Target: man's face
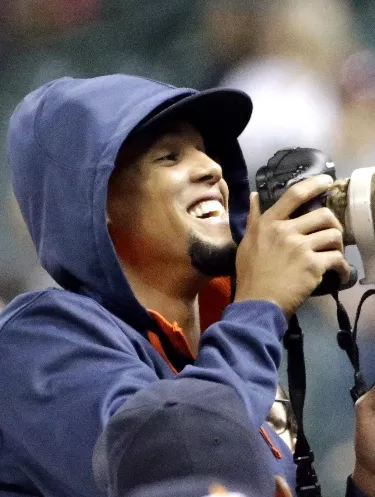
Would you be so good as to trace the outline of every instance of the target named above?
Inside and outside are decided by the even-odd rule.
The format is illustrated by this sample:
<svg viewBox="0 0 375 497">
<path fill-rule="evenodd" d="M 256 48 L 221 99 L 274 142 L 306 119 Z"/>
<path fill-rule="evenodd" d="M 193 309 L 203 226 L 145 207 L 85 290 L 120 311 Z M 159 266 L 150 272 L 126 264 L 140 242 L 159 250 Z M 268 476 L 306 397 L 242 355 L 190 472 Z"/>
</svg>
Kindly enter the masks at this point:
<svg viewBox="0 0 375 497">
<path fill-rule="evenodd" d="M 204 139 L 199 132 L 189 124 L 184 122 L 170 122 L 153 132 L 153 136 L 140 136 L 126 144 L 119 157 L 118 164 L 109 184 L 108 201 L 109 230 L 120 259 L 135 264 L 143 264 L 152 259 L 170 263 L 172 268 L 175 264 L 197 269 L 200 273 L 210 276 L 230 274 L 234 269 L 236 247 L 232 239 L 229 223 L 228 208 L 228 187 L 222 176 L 221 166 L 206 154 Z"/>
</svg>

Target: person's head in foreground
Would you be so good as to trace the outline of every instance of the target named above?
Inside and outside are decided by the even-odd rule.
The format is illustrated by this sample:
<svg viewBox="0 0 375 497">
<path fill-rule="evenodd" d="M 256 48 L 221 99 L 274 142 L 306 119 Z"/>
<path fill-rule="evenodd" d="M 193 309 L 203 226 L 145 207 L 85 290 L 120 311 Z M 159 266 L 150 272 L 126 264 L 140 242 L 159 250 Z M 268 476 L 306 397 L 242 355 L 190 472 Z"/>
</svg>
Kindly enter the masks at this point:
<svg viewBox="0 0 375 497">
<path fill-rule="evenodd" d="M 98 442 L 95 450 L 93 464 L 95 476 L 100 487 L 110 497 L 197 497 L 227 495 L 233 497 L 282 496 L 287 497 L 291 495 L 287 485 L 282 479 L 272 474 L 266 447 L 259 436 L 259 432 L 251 423 L 243 402 L 239 396 L 233 397 L 232 387 L 201 381 L 200 390 L 192 395 L 188 380 L 184 380 L 178 385 L 172 381 L 161 382 L 156 389 L 143 390 L 142 394 L 131 400 L 113 416 Z M 131 436 L 136 431 L 137 437 Z"/>
</svg>

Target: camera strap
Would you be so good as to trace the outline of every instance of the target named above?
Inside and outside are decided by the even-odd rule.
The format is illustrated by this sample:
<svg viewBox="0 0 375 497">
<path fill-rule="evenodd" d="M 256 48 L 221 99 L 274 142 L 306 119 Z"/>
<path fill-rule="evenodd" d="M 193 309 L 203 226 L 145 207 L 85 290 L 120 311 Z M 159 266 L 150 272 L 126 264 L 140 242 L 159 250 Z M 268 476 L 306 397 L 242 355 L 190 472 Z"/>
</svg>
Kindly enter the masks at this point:
<svg viewBox="0 0 375 497">
<path fill-rule="evenodd" d="M 307 440 L 304 430 L 303 421 L 303 412 L 306 390 L 306 373 L 303 346 L 303 333 L 298 321 L 297 315 L 293 315 L 290 321 L 288 329 L 284 337 L 284 346 L 288 353 L 287 362 L 288 384 L 291 405 L 296 419 L 297 429 L 297 438 L 294 456 L 294 461 L 297 466 L 296 473 L 296 492 L 298 497 L 321 497 L 321 488 L 313 465 L 314 459 L 314 455 Z"/>
<path fill-rule="evenodd" d="M 303 413 L 306 391 L 306 372 L 303 345 L 303 333 L 295 314 L 290 321 L 288 329 L 284 337 L 284 346 L 288 354 L 287 363 L 288 383 L 291 405 L 296 419 L 297 429 L 297 438 L 294 456 L 294 461 L 297 467 L 296 472 L 296 492 L 298 497 L 321 497 L 321 489 L 314 466 L 314 454 L 310 447 L 304 431 L 303 418 Z M 331 294 L 335 301 L 337 309 L 337 319 L 339 327 L 337 338 L 340 348 L 345 351 L 354 369 L 354 385 L 349 392 L 354 402 L 368 390 L 360 369 L 359 352 L 357 342 L 358 323 L 362 307 L 367 298 L 375 294 L 375 289 L 367 290 L 361 297 L 356 313 L 354 325 L 352 330 L 348 314 L 338 297 L 338 290 L 334 289 Z"/>
<path fill-rule="evenodd" d="M 344 307 L 338 299 L 338 291 L 332 292 L 332 294 L 337 306 L 337 318 L 340 330 L 337 335 L 338 343 L 341 349 L 345 351 L 354 369 L 354 385 L 351 389 L 350 392 L 353 402 L 356 402 L 362 395 L 366 393 L 368 389 L 366 383 L 360 370 L 359 352 L 357 342 L 357 332 L 359 319 L 363 304 L 370 296 L 375 295 L 375 289 L 368 289 L 362 296 L 358 305 L 353 328 L 351 330 L 350 320 Z"/>
</svg>

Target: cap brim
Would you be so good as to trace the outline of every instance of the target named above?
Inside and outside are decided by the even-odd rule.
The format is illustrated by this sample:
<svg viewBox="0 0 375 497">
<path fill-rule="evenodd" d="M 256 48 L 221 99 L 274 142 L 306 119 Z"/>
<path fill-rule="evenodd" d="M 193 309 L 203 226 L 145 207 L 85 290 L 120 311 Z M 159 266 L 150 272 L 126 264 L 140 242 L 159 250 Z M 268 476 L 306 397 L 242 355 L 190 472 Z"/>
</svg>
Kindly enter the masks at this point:
<svg viewBox="0 0 375 497">
<path fill-rule="evenodd" d="M 251 99 L 246 93 L 239 90 L 220 88 L 207 90 L 188 96 L 183 96 L 178 100 L 167 101 L 142 122 L 138 129 L 145 129 L 158 124 L 165 120 L 171 120 L 175 119 L 188 121 L 198 129 L 205 136 L 209 135 L 218 137 L 237 138 L 242 132 L 248 123 L 251 116 L 253 107 Z"/>
</svg>

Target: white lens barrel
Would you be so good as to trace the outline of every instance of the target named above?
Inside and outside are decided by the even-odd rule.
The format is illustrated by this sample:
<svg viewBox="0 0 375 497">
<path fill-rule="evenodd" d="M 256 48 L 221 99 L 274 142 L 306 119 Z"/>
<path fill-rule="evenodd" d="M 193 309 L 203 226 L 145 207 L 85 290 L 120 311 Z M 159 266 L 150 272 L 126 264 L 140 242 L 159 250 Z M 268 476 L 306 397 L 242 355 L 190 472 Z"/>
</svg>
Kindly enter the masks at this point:
<svg viewBox="0 0 375 497">
<path fill-rule="evenodd" d="M 347 213 L 350 227 L 355 239 L 363 264 L 365 277 L 359 282 L 362 284 L 375 284 L 375 228 L 372 210 L 372 202 L 375 202 L 375 198 L 372 200 L 372 178 L 375 173 L 375 167 L 367 167 L 354 170 L 351 176 L 348 191 L 348 209 Z"/>
</svg>

